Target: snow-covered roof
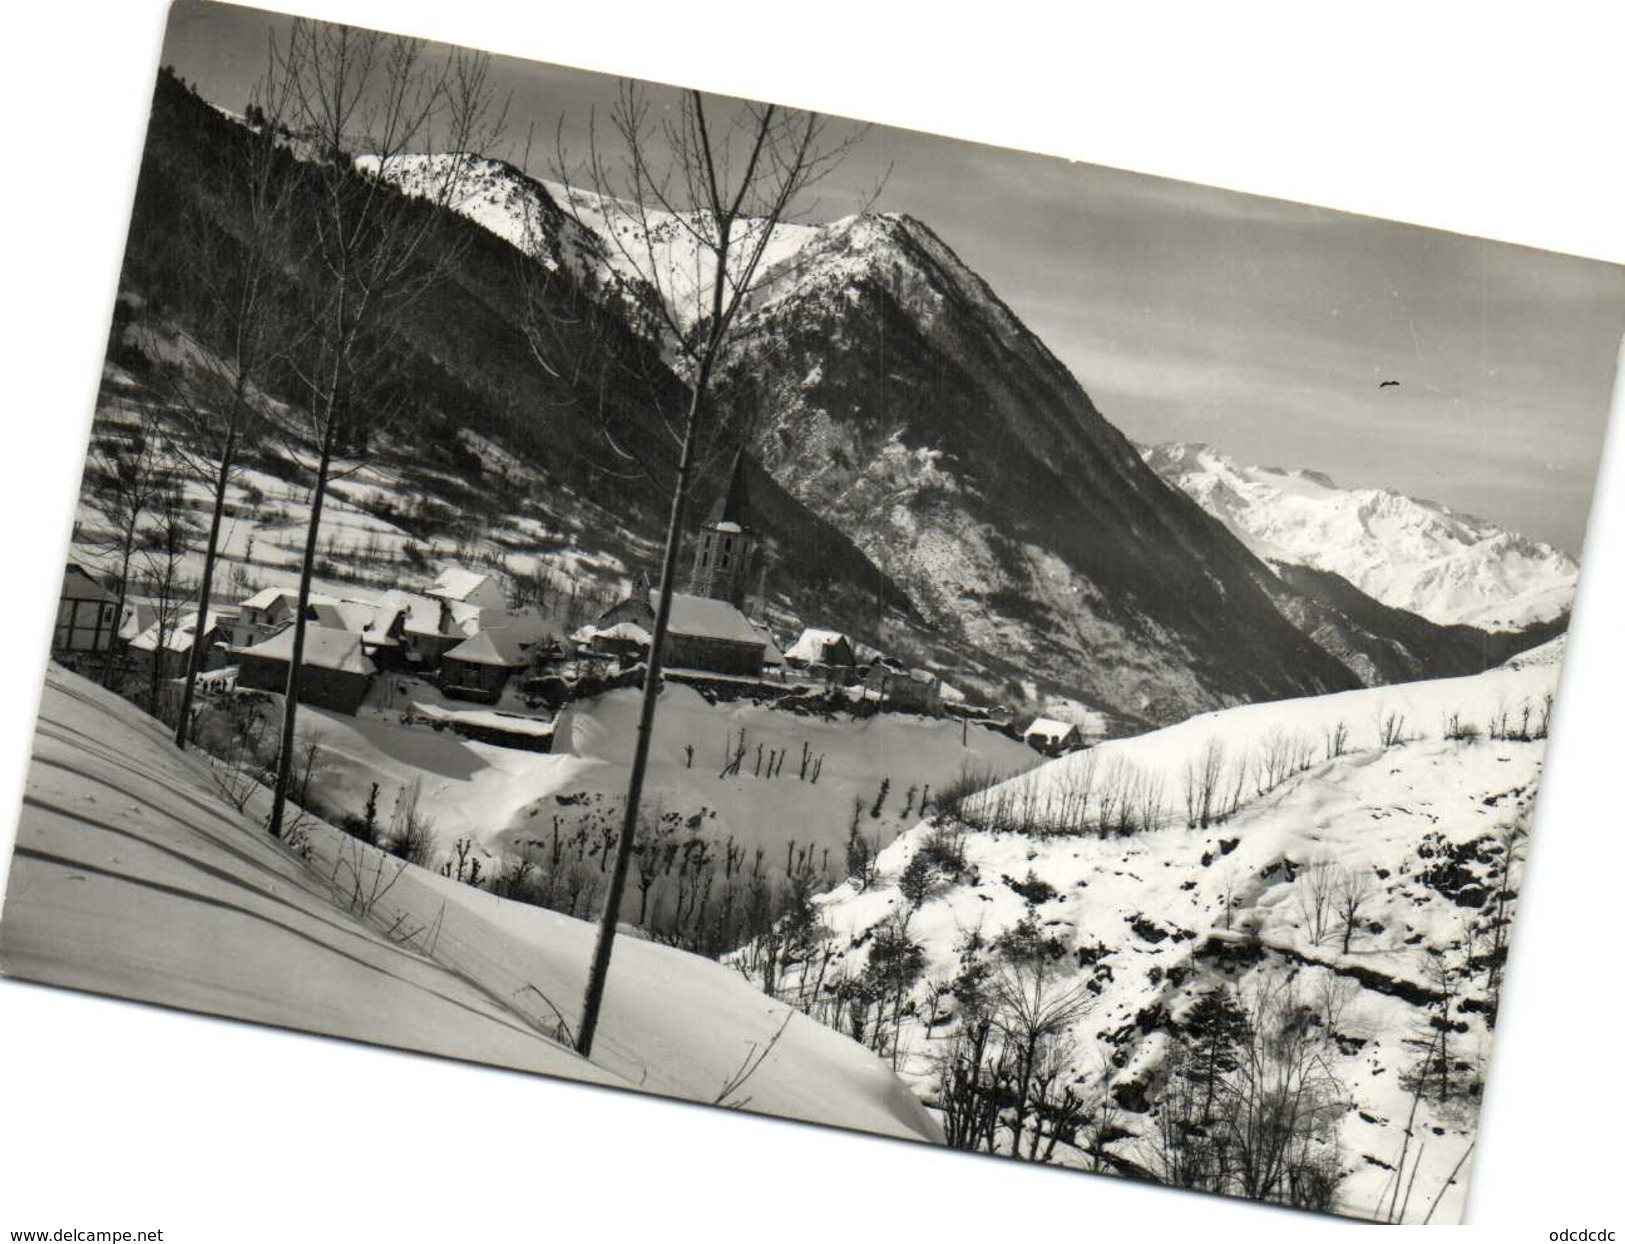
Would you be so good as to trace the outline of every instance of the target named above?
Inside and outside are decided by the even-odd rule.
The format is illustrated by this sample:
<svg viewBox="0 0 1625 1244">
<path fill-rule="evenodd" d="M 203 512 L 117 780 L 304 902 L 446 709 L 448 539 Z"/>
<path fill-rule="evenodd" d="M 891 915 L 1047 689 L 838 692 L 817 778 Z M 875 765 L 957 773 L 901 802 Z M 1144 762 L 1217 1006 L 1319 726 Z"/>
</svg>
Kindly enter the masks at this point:
<svg viewBox="0 0 1625 1244">
<path fill-rule="evenodd" d="M 410 634 L 435 637 L 441 635 L 442 601 L 433 598 L 393 588 L 382 596 L 375 608 L 380 616 L 388 615 L 382 630 L 402 611 L 406 614 L 405 631 Z"/>
<path fill-rule="evenodd" d="M 622 622 L 606 628 L 584 627 L 576 634 L 580 642 L 590 642 L 595 638 L 600 638 L 631 643 L 647 647 L 652 640 L 648 631 L 634 623 Z"/>
<path fill-rule="evenodd" d="M 242 602 L 240 607 L 244 609 L 267 610 L 280 599 L 285 596 L 295 595 L 293 589 L 282 587 L 267 587 Z"/>
<path fill-rule="evenodd" d="M 193 611 L 170 623 L 164 635 L 164 647 L 166 651 L 182 653 L 190 652 L 197 631 L 198 614 Z M 152 652 L 158 648 L 159 626 L 155 622 L 129 642 L 129 647 L 137 651 Z M 227 617 L 236 617 L 236 610 L 211 609 L 208 613 L 207 622 L 203 630 L 205 635 L 217 628 Z"/>
<path fill-rule="evenodd" d="M 428 595 L 454 601 L 464 601 L 492 577 L 488 574 L 477 572 L 454 566 L 444 569 L 427 592 Z"/>
<path fill-rule="evenodd" d="M 516 668 L 525 664 L 525 658 L 517 652 L 517 647 L 499 639 L 501 632 L 479 631 L 446 652 L 443 659 L 452 659 L 472 664 Z"/>
<path fill-rule="evenodd" d="M 338 630 L 363 630 L 365 624 L 357 626 L 348 625 L 348 621 L 336 601 L 310 601 L 311 621 L 318 625 Z"/>
<path fill-rule="evenodd" d="M 447 604 L 452 626 L 465 635 L 469 637 L 482 629 L 484 612 L 481 607 L 457 600 L 448 600 Z"/>
<path fill-rule="evenodd" d="M 364 653 L 358 633 L 311 624 L 306 626 L 302 665 L 350 673 L 370 675 L 377 671 L 373 663 Z M 290 626 L 260 643 L 247 648 L 233 650 L 240 653 L 286 662 L 291 661 L 295 627 Z"/>
<path fill-rule="evenodd" d="M 808 663 L 822 662 L 825 658 L 825 648 L 844 642 L 851 648 L 851 641 L 844 633 L 833 630 L 809 627 L 803 630 L 798 638 L 784 654 L 786 659 Z"/>
<path fill-rule="evenodd" d="M 434 705 L 413 702 L 411 706 L 412 715 L 430 721 L 439 721 L 530 737 L 550 737 L 556 732 L 553 721 L 493 710 L 453 710 Z"/>
<path fill-rule="evenodd" d="M 708 597 L 679 592 L 673 594 L 668 629 L 670 633 L 718 639 L 739 643 L 762 645 L 765 649 L 771 642 L 770 637 L 755 625 L 738 609 L 728 602 Z M 651 589 L 649 600 L 651 609 L 658 609 L 660 592 Z"/>
<path fill-rule="evenodd" d="M 1023 731 L 1023 738 L 1039 737 L 1054 742 L 1062 741 L 1078 729 L 1074 724 L 1049 718 L 1038 717 Z"/>
</svg>

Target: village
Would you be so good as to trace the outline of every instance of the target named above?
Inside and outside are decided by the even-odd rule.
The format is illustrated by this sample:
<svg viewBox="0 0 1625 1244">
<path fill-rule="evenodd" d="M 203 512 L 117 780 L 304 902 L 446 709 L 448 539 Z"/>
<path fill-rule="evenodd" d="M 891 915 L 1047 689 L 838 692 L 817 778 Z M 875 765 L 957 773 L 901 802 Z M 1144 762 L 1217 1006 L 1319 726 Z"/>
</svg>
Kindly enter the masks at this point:
<svg viewBox="0 0 1625 1244">
<path fill-rule="evenodd" d="M 1622 286 L 1561 257 L 1334 211 L 688 89 L 545 65 L 353 27 L 178 0 L 157 72 L 68 546 L 43 568 L 62 583 L 0 915 L 0 975 L 148 1004 L 1306 1211 L 1405 1224 L 1461 1218 L 1566 643 Z M 462 1095 L 500 1102 L 495 1126 L 417 1127 L 446 1094 L 401 1059 L 270 1103 L 206 1076 L 252 1134 L 284 1108 L 381 1096 L 408 1143 L 478 1151 L 476 1179 L 385 1201 L 501 1203 L 536 1220 L 486 1169 L 503 1145 L 528 1154 L 518 1185 L 562 1172 L 537 1139 L 611 1153 L 646 1124 L 613 1122 L 604 1149 L 512 1077 Z M 38 1116 L 84 1114 L 78 1064 L 49 1049 Z M 92 1014 L 87 1059 L 151 1071 L 150 1055 Z M 548 1202 L 610 1203 L 643 1174 L 627 1163 Z M 1607 338 L 1594 363 L 1556 339 L 1559 326 Z M 193 1048 L 159 1036 L 179 1056 L 160 1082 L 189 1083 Z M 22 531 L 53 511 L 30 491 Z"/>
<path fill-rule="evenodd" d="M 556 713 L 571 703 L 642 683 L 660 594 L 644 575 L 612 608 L 566 635 L 537 609 L 517 606 L 501 572 L 449 565 L 422 591 L 392 588 L 378 595 L 310 595 L 299 689 L 300 703 L 348 716 L 369 712 L 503 747 L 546 752 L 552 747 Z M 1080 749 L 1101 737 L 1082 723 L 1038 715 L 1021 723 L 1002 705 L 976 705 L 936 669 L 913 667 L 830 627 L 808 626 L 786 643 L 774 635 L 749 587 L 765 580 L 764 558 L 752 521 L 743 453 L 736 458 L 726 488 L 696 533 L 688 591 L 674 593 L 663 660 L 665 680 L 693 687 L 711 702 L 745 699 L 802 712 L 839 709 L 861 716 L 882 712 L 954 718 L 1005 734 L 1050 758 Z M 212 605 L 201 622 L 195 607 L 160 621 L 161 605 L 134 595 L 124 601 L 80 564 L 67 564 L 52 642 L 53 658 L 85 673 L 119 671 L 127 681 L 162 689 L 172 708 L 196 645 L 202 644 L 195 706 L 246 690 L 281 694 L 287 686 L 298 592 L 290 586 L 267 587 L 237 602 Z"/>
</svg>

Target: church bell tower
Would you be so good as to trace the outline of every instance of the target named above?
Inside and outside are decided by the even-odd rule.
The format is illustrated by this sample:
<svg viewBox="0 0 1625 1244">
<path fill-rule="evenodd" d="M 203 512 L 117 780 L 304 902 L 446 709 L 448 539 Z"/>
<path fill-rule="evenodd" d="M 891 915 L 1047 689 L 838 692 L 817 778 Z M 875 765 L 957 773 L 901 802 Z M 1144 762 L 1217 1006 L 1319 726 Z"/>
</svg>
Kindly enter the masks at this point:
<svg viewBox="0 0 1625 1244">
<path fill-rule="evenodd" d="M 756 536 L 753 530 L 746 477 L 745 454 L 742 448 L 735 458 L 728 484 L 699 530 L 691 580 L 691 591 L 696 594 L 725 601 L 742 610 L 756 560 Z"/>
</svg>

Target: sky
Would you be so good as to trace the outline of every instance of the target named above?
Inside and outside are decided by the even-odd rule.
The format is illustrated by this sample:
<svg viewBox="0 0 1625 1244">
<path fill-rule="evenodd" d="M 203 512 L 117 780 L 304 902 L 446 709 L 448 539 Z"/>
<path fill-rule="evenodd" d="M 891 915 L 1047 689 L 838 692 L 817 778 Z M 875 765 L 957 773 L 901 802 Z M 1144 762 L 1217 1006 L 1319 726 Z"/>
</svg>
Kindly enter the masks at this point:
<svg viewBox="0 0 1625 1244">
<path fill-rule="evenodd" d="M 905 212 L 925 222 L 981 276 L 1071 370 L 1105 417 L 1138 442 L 1203 441 L 1248 464 L 1314 468 L 1348 487 L 1388 487 L 1487 518 L 1580 554 L 1625 320 L 1625 267 L 1403 224 L 877 125 L 802 209 L 807 220 L 834 219 L 873 199 L 874 210 Z M 616 95 L 615 78 L 498 56 L 492 79 L 510 102 L 502 154 L 540 177 L 552 175 L 553 135 L 582 152 L 595 108 L 601 120 Z M 162 58 L 211 101 L 240 110 L 264 66 L 268 33 L 285 30 L 285 18 L 196 0 L 180 0 L 173 10 Z M 860 127 L 838 120 L 831 131 L 838 138 Z"/>
</svg>

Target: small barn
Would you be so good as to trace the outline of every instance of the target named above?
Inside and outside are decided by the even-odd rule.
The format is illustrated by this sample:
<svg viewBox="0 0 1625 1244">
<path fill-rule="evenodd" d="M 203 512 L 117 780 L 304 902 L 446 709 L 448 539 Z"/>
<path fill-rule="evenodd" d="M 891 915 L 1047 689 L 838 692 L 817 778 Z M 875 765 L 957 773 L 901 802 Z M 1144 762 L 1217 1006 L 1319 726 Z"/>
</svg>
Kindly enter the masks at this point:
<svg viewBox="0 0 1625 1244">
<path fill-rule="evenodd" d="M 804 629 L 795 642 L 784 652 L 784 660 L 790 666 L 830 682 L 847 683 L 855 678 L 858 663 L 854 645 L 848 636 L 838 631 L 810 627 Z"/>
<path fill-rule="evenodd" d="M 185 673 L 194 644 L 202 642 L 204 651 L 200 672 L 220 669 L 228 663 L 228 653 L 238 615 L 235 609 L 210 608 L 200 628 L 198 614 L 194 611 L 186 613 L 162 628 L 155 622 L 129 643 L 127 651 L 137 668 L 150 669 L 158 654 L 161 630 L 164 669 L 178 675 Z"/>
<path fill-rule="evenodd" d="M 440 689 L 445 696 L 490 704 L 496 704 L 509 678 L 528 665 L 527 657 L 501 632 L 481 631 L 446 651 L 440 662 Z"/>
<path fill-rule="evenodd" d="M 103 586 L 83 568 L 71 562 L 66 564 L 52 642 L 52 653 L 104 653 L 110 647 L 118 631 L 117 595 Z"/>
<path fill-rule="evenodd" d="M 922 669 L 900 669 L 883 662 L 876 662 L 871 668 L 865 684 L 869 690 L 877 694 L 882 706 L 893 711 L 921 713 L 927 715 L 940 715 L 943 708 L 942 679 L 930 671 Z"/>
<path fill-rule="evenodd" d="M 353 716 L 361 704 L 376 672 L 374 662 L 364 654 L 360 634 L 307 624 L 301 670 L 299 702 Z M 252 647 L 232 650 L 239 665 L 237 687 L 284 693 L 293 651 L 294 627 L 290 626 Z"/>
<path fill-rule="evenodd" d="M 640 660 L 649 648 L 651 637 L 647 630 L 633 622 L 620 622 L 607 627 L 586 627 L 576 635 L 589 652 L 596 656 L 615 659 Z"/>
<path fill-rule="evenodd" d="M 1084 741 L 1080 728 L 1074 723 L 1039 716 L 1023 732 L 1022 739 L 1029 746 L 1043 754 L 1050 756 L 1058 756 L 1082 746 Z"/>
<path fill-rule="evenodd" d="M 241 626 L 250 638 L 246 646 L 269 637 L 293 620 L 298 598 L 297 590 L 284 587 L 268 587 L 242 601 L 239 606 L 239 618 Z"/>
</svg>

